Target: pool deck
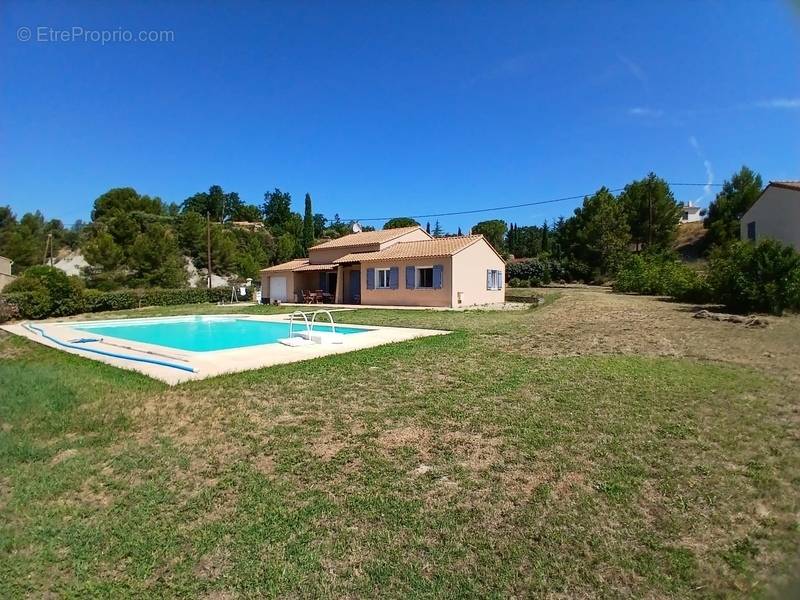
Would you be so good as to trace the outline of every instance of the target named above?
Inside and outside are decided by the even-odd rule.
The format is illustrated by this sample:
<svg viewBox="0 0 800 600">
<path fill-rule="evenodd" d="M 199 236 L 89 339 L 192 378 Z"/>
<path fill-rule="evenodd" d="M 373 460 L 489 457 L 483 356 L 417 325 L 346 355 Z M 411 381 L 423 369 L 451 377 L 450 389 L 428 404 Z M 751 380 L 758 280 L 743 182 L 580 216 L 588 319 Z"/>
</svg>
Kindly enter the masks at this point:
<svg viewBox="0 0 800 600">
<path fill-rule="evenodd" d="M 28 322 L 4 325 L 1 329 L 47 346 L 124 369 L 136 371 L 171 385 L 231 373 L 240 372 L 349 352 L 412 339 L 437 335 L 447 335 L 450 331 L 389 327 L 378 327 L 337 323 L 349 327 L 364 327 L 368 329 L 362 333 L 344 335 L 342 344 L 317 344 L 291 347 L 276 343 L 224 350 L 201 352 L 194 352 L 116 338 L 103 335 L 101 341 L 88 343 L 85 347 L 111 353 L 193 367 L 195 372 L 184 371 L 171 367 L 89 352 L 81 348 L 64 347 L 25 327 L 25 323 L 42 329 L 49 336 L 64 343 L 92 334 L 70 327 L 78 324 L 110 322 L 106 321 L 50 321 Z M 211 317 L 230 317 L 257 321 L 286 322 L 289 315 L 272 315 L 266 316 L 231 314 L 227 315 L 207 315 Z M 149 321 L 181 318 L 175 316 L 159 319 L 140 319 Z M 130 323 L 139 319 L 124 319 Z"/>
</svg>

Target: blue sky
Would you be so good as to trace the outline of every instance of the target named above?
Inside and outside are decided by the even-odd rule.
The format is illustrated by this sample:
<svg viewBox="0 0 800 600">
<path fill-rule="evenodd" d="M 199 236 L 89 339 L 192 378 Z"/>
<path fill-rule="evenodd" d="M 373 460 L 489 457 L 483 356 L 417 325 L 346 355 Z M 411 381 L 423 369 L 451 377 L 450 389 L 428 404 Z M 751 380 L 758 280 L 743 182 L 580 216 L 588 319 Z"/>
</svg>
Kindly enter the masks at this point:
<svg viewBox="0 0 800 600">
<path fill-rule="evenodd" d="M 299 211 L 304 193 L 311 192 L 316 212 L 357 219 L 473 209 L 583 194 L 604 185 L 617 188 L 651 170 L 671 181 L 720 182 L 745 163 L 769 179 L 800 179 L 800 8 L 789 2 L 363 2 L 38 2 L 6 0 L 0 7 L 0 200 L 20 213 L 37 208 L 68 223 L 88 216 L 93 199 L 110 187 L 128 186 L 175 203 L 216 183 L 256 204 L 274 186 L 290 192 Z M 465 229 L 483 218 L 499 218 L 524 224 L 571 214 L 577 201 L 477 215 L 441 218 L 447 230 Z M 63 31 L 172 31 L 173 42 L 133 42 L 53 41 L 43 27 Z M 679 200 L 703 197 L 704 188 L 675 188 Z M 29 27 L 33 40 L 19 41 L 20 27 Z"/>
</svg>

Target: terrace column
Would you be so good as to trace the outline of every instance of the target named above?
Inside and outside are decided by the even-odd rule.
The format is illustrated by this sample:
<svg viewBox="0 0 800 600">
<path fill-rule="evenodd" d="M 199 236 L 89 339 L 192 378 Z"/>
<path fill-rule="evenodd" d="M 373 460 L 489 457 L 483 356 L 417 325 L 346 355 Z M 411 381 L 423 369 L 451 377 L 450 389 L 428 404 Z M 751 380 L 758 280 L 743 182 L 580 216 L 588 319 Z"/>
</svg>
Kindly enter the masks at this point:
<svg viewBox="0 0 800 600">
<path fill-rule="evenodd" d="M 343 268 L 340 264 L 337 267 L 336 289 L 335 292 L 335 303 L 339 304 L 343 303 L 343 292 L 344 288 L 343 273 Z"/>
</svg>

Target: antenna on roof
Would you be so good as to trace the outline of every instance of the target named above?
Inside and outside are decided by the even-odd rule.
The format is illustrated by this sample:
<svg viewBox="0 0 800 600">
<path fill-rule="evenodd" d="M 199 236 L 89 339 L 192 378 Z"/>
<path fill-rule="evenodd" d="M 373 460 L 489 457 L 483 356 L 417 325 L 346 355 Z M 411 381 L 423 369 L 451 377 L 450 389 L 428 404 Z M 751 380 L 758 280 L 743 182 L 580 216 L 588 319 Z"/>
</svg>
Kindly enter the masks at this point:
<svg viewBox="0 0 800 600">
<path fill-rule="evenodd" d="M 362 228 L 358 222 L 353 222 L 352 227 L 352 232 L 354 233 L 358 233 L 362 232 Z"/>
</svg>

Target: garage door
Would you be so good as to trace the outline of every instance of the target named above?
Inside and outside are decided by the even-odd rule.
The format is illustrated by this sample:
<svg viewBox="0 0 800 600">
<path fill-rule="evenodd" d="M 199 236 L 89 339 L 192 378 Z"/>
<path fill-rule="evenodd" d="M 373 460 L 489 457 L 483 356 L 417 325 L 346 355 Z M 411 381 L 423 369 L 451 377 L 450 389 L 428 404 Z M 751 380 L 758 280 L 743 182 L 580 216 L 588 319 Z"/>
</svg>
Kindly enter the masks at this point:
<svg viewBox="0 0 800 600">
<path fill-rule="evenodd" d="M 286 276 L 274 276 L 270 278 L 270 293 L 269 297 L 271 302 L 278 301 L 284 302 L 288 300 L 287 293 L 287 280 Z"/>
</svg>

